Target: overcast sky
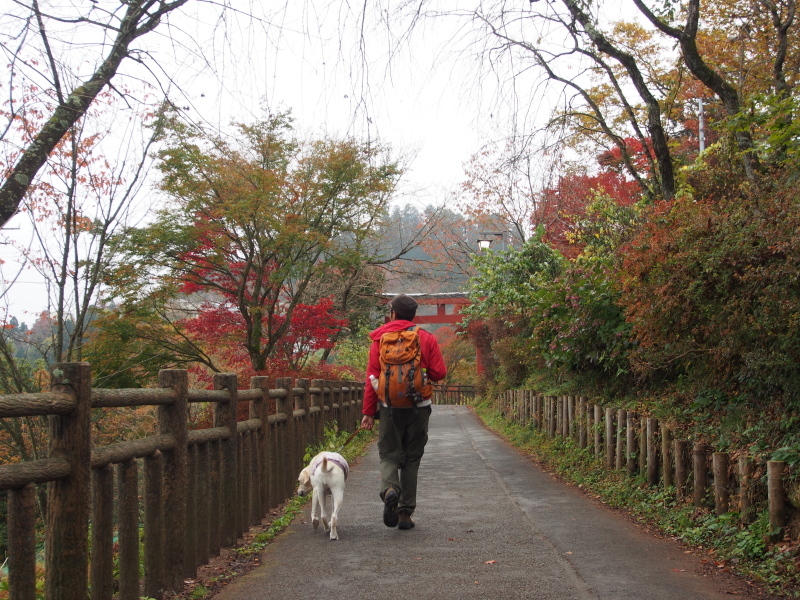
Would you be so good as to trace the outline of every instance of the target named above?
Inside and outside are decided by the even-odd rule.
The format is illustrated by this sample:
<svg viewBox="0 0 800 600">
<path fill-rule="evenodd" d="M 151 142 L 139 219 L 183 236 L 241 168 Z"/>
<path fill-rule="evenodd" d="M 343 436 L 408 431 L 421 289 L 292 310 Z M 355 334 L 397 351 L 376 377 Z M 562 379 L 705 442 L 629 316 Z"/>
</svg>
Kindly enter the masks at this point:
<svg viewBox="0 0 800 600">
<path fill-rule="evenodd" d="M 191 119 L 222 128 L 233 120 L 248 122 L 263 116 L 262 108 L 271 111 L 291 108 L 299 134 L 311 137 L 349 135 L 380 140 L 408 160 L 408 169 L 398 201 L 423 205 L 444 203 L 463 177 L 463 164 L 486 142 L 503 134 L 492 125 L 493 111 L 487 100 L 493 93 L 475 80 L 477 70 L 454 21 L 421 22 L 410 39 L 399 43 L 391 37 L 403 33 L 399 23 L 393 31 L 374 21 L 364 28 L 342 3 L 325 2 L 315 8 L 312 2 L 294 2 L 275 14 L 257 14 L 255 20 L 246 14 L 228 13 L 225 18 L 195 2 L 188 18 L 171 18 L 170 27 L 162 27 L 145 43 L 153 61 L 160 64 L 159 84 Z M 25 270 L 6 294 L 10 314 L 30 324 L 46 305 L 46 287 L 33 270 Z M 123 64 L 122 76 L 133 89 L 139 79 L 152 81 L 153 76 L 130 61 Z M 17 216 L 8 224 L 6 231 L 24 243 L 31 238 L 25 216 Z M 0 246 L 4 278 L 13 277 L 16 263 L 10 246 Z M 261 2 L 252 2 L 251 11 L 261 10 Z"/>
</svg>

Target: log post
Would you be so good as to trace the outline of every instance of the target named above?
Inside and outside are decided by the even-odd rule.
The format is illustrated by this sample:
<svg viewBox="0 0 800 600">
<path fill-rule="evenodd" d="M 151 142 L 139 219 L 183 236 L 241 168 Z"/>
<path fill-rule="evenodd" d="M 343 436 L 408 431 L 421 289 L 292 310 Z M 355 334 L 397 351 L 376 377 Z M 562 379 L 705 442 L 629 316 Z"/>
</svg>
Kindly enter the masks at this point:
<svg viewBox="0 0 800 600">
<path fill-rule="evenodd" d="M 588 399 L 585 400 L 585 412 L 586 420 L 585 424 L 586 434 L 586 441 L 587 447 L 592 455 L 594 456 L 594 410 L 593 405 L 589 404 Z"/>
<path fill-rule="evenodd" d="M 197 488 L 198 449 L 196 443 L 190 443 L 187 450 L 187 476 L 188 474 L 186 505 L 186 529 L 184 535 L 185 542 L 184 553 L 184 577 L 196 578 L 198 565 L 197 560 L 198 545 L 197 536 L 197 505 L 200 500 Z"/>
<path fill-rule="evenodd" d="M 538 395 L 535 398 L 536 414 L 537 426 L 541 432 L 545 429 L 543 420 L 544 408 L 543 404 L 544 402 L 544 396 Z"/>
<path fill-rule="evenodd" d="M 638 461 L 636 460 L 637 446 L 636 415 L 631 411 L 627 411 L 626 418 L 626 431 L 627 453 L 627 472 L 630 477 L 636 474 L 638 465 Z"/>
<path fill-rule="evenodd" d="M 681 500 L 686 496 L 688 481 L 688 473 L 687 469 L 688 459 L 689 445 L 688 441 L 675 439 L 674 444 L 675 478 L 676 494 L 678 499 Z"/>
<path fill-rule="evenodd" d="M 250 431 L 244 431 L 239 434 L 237 453 L 238 459 L 239 503 L 239 509 L 237 513 L 238 522 L 237 538 L 249 530 L 251 507 L 250 509 L 251 491 L 251 466 L 252 462 L 251 447 L 251 438 L 252 436 Z"/>
<path fill-rule="evenodd" d="M 324 439 L 324 423 L 325 419 L 324 404 L 324 393 L 322 391 L 311 395 L 311 405 L 319 409 L 315 416 L 315 437 L 318 443 Z M 324 388 L 324 381 L 320 379 L 313 379 L 310 383 L 310 388 L 321 390 Z"/>
<path fill-rule="evenodd" d="M 606 443 L 605 448 L 606 461 L 605 462 L 607 468 L 614 468 L 616 447 L 615 440 L 615 410 L 611 407 L 606 407 L 605 414 L 605 429 L 606 433 L 605 438 Z"/>
<path fill-rule="evenodd" d="M 92 542 L 90 571 L 91 593 L 91 600 L 104 600 L 113 596 L 113 571 L 114 567 L 113 554 L 114 520 L 114 474 L 111 465 L 106 465 L 92 471 L 92 523 L 91 538 Z"/>
<path fill-rule="evenodd" d="M 587 410 L 586 397 L 578 397 L 578 409 L 577 407 L 578 414 L 577 422 L 578 432 L 578 441 L 580 449 L 585 449 L 587 446 L 587 429 L 586 424 Z"/>
<path fill-rule="evenodd" d="M 770 539 L 774 542 L 782 540 L 785 526 L 786 526 L 786 495 L 783 482 L 786 467 L 786 463 L 782 461 L 775 461 L 769 460 L 767 464 L 768 490 L 768 503 L 770 532 Z"/>
<path fill-rule="evenodd" d="M 661 454 L 662 476 L 663 484 L 665 488 L 672 486 L 674 482 L 673 476 L 672 455 L 672 435 L 671 431 L 667 425 L 661 424 Z"/>
<path fill-rule="evenodd" d="M 196 562 L 198 567 L 207 564 L 210 556 L 211 504 L 211 478 L 212 462 L 209 442 L 205 442 L 197 445 L 196 474 L 198 500 L 196 506 L 196 515 L 197 525 L 196 529 L 197 541 Z"/>
<path fill-rule="evenodd" d="M 714 452 L 712 458 L 714 481 L 715 505 L 715 510 L 718 515 L 726 514 L 729 509 L 729 493 L 728 489 L 729 481 L 729 455 L 724 452 Z"/>
<path fill-rule="evenodd" d="M 215 390 L 226 390 L 228 394 L 228 401 L 216 403 L 214 413 L 214 427 L 227 427 L 230 435 L 221 442 L 221 482 L 220 501 L 221 515 L 220 542 L 223 547 L 231 547 L 235 545 L 238 537 L 239 513 L 240 506 L 238 495 L 239 488 L 238 481 L 238 442 L 237 423 L 238 387 L 236 374 L 219 373 L 214 375 L 213 384 Z"/>
<path fill-rule="evenodd" d="M 252 401 L 250 405 L 250 418 L 260 419 L 261 424 L 256 433 L 256 442 L 257 454 L 255 460 L 258 471 L 257 485 L 258 491 L 259 519 L 269 512 L 269 480 L 270 476 L 269 461 L 269 436 L 270 432 L 269 419 L 269 378 L 262 376 L 251 377 L 250 388 L 261 390 L 262 395 L 260 399 Z"/>
<path fill-rule="evenodd" d="M 28 600 L 36 597 L 36 541 L 35 537 L 36 517 L 36 492 L 34 483 L 29 483 L 21 488 L 9 490 L 7 508 L 8 514 L 7 527 L 9 600 Z M 111 588 L 111 571 L 108 572 L 108 588 Z M 109 546 L 111 542 L 111 536 L 109 536 Z"/>
<path fill-rule="evenodd" d="M 183 572 L 188 490 L 188 430 L 186 417 L 188 412 L 188 373 L 184 370 L 160 370 L 159 375 L 159 385 L 163 388 L 171 388 L 177 397 L 174 404 L 159 406 L 158 411 L 159 433 L 163 435 L 172 435 L 176 442 L 175 448 L 162 454 L 163 479 L 162 484 L 164 514 L 163 525 L 169 529 L 163 536 L 164 546 L 162 572 L 164 578 L 163 585 L 165 590 L 177 592 L 182 590 L 184 581 Z"/>
<path fill-rule="evenodd" d="M 118 557 L 119 561 L 119 600 L 136 600 L 140 599 L 139 586 L 139 515 L 138 492 L 138 471 L 136 459 L 131 459 L 117 465 L 118 494 L 119 498 L 118 521 L 119 549 Z"/>
<path fill-rule="evenodd" d="M 638 467 L 640 473 L 646 473 L 647 465 L 647 458 L 648 452 L 646 419 L 642 418 L 639 423 L 638 436 L 639 456 Z"/>
<path fill-rule="evenodd" d="M 88 363 L 60 363 L 53 366 L 51 378 L 51 391 L 75 395 L 76 407 L 69 415 L 49 415 L 49 457 L 65 458 L 70 464 L 70 475 L 66 478 L 48 483 L 47 504 L 45 597 L 54 600 L 85 600 L 87 594 L 89 562 L 88 531 L 91 466 L 90 412 L 91 400 L 91 372 Z"/>
<path fill-rule="evenodd" d="M 162 490 L 162 453 L 158 451 L 144 459 L 145 494 L 144 499 L 144 568 L 145 572 L 144 583 L 144 597 L 160 599 L 163 579 L 164 545 Z M 100 598 L 109 598 L 111 594 L 104 596 Z"/>
<path fill-rule="evenodd" d="M 295 445 L 296 437 L 294 411 L 294 398 L 291 391 L 292 378 L 276 378 L 276 387 L 285 393 L 284 397 L 277 400 L 277 412 L 285 414 L 286 418 L 284 432 L 283 456 L 278 459 L 284 464 L 284 476 L 281 485 L 280 494 L 282 498 L 289 497 L 293 484 L 293 478 L 298 475 L 294 471 L 296 458 Z M 326 380 L 325 387 L 332 390 L 330 382 Z"/>
<path fill-rule="evenodd" d="M 752 523 L 754 516 L 751 487 L 752 485 L 753 467 L 753 462 L 748 456 L 740 456 L 738 461 L 739 471 L 739 498 L 740 514 L 742 523 L 747 524 Z"/>
<path fill-rule="evenodd" d="M 594 434 L 594 453 L 597 458 L 602 457 L 602 407 L 596 404 L 594 406 L 593 432 Z"/>
<path fill-rule="evenodd" d="M 627 411 L 620 408 L 617 412 L 617 426 L 616 445 L 615 468 L 618 470 L 622 470 L 625 466 L 625 443 L 627 440 L 627 436 L 622 432 L 626 432 L 627 418 Z"/>
<path fill-rule="evenodd" d="M 707 448 L 704 443 L 695 443 L 693 451 L 693 464 L 694 486 L 693 496 L 694 506 L 699 507 L 703 506 L 708 486 L 708 471 Z"/>
<path fill-rule="evenodd" d="M 647 423 L 647 483 L 652 486 L 658 485 L 659 481 L 659 460 L 657 449 L 656 431 L 658 431 L 658 419 L 648 418 Z"/>
<path fill-rule="evenodd" d="M 222 477 L 223 461 L 223 440 L 214 440 L 210 446 L 210 467 L 212 473 L 210 483 L 210 511 L 211 519 L 210 523 L 209 552 L 210 556 L 216 556 L 220 554 L 223 519 L 222 497 L 223 475 Z"/>
<path fill-rule="evenodd" d="M 567 396 L 567 435 L 572 438 L 576 437 L 575 436 L 575 396 Z"/>
</svg>

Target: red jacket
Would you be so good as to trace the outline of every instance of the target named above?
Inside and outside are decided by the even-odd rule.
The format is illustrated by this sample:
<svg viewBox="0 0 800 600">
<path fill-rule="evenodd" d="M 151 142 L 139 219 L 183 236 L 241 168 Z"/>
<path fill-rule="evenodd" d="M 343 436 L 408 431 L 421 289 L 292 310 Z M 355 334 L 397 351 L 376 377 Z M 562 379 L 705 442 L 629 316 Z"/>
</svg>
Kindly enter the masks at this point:
<svg viewBox="0 0 800 600">
<path fill-rule="evenodd" d="M 378 397 L 370 382 L 369 375 L 380 377 L 380 359 L 379 355 L 380 339 L 384 333 L 397 331 L 416 326 L 413 322 L 403 320 L 396 320 L 385 324 L 368 334 L 372 340 L 370 350 L 368 366 L 366 371 L 365 390 L 362 407 L 362 413 L 371 416 L 377 412 L 378 406 Z M 433 335 L 423 329 L 418 329 L 421 348 L 421 366 L 427 370 L 428 378 L 433 382 L 441 381 L 445 377 L 447 372 L 437 340 Z"/>
</svg>

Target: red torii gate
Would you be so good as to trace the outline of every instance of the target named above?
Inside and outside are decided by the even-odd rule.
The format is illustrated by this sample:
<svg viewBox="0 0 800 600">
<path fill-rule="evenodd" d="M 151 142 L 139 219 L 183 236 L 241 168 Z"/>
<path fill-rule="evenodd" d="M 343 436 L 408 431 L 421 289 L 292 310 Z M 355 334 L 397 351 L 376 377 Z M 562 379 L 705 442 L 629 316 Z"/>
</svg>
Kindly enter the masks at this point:
<svg viewBox="0 0 800 600">
<path fill-rule="evenodd" d="M 420 324 L 458 324 L 462 321 L 463 317 L 460 313 L 462 307 L 471 305 L 467 292 L 448 292 L 444 293 L 415 293 L 405 294 L 415 299 L 420 307 L 436 305 L 436 315 L 419 314 L 419 310 L 412 322 Z M 484 372 L 481 348 L 476 343 L 476 369 L 479 374 Z M 398 294 L 384 293 L 380 295 L 382 296 L 386 304 Z M 389 321 L 388 314 L 385 318 L 385 322 Z M 452 307 L 448 314 L 448 306 Z"/>
<path fill-rule="evenodd" d="M 451 292 L 449 293 L 417 293 L 405 294 L 414 298 L 420 306 L 436 305 L 436 315 L 420 315 L 419 311 L 413 322 L 421 324 L 455 324 L 460 323 L 463 318 L 460 314 L 461 307 L 471 304 L 467 293 L 461 292 Z M 387 303 L 398 294 L 383 293 L 381 295 Z M 452 306 L 452 309 L 448 315 L 447 306 Z M 388 322 L 389 318 L 388 315 L 384 320 Z"/>
</svg>

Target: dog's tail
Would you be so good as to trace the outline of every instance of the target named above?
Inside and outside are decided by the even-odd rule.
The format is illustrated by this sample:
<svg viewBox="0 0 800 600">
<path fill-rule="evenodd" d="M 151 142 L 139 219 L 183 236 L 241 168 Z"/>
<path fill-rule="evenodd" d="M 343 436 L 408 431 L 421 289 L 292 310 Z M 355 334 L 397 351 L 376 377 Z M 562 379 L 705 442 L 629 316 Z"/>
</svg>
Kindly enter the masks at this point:
<svg viewBox="0 0 800 600">
<path fill-rule="evenodd" d="M 322 461 L 320 465 L 320 470 L 323 472 L 330 472 L 333 468 L 329 463 L 327 456 L 323 456 Z"/>
</svg>

